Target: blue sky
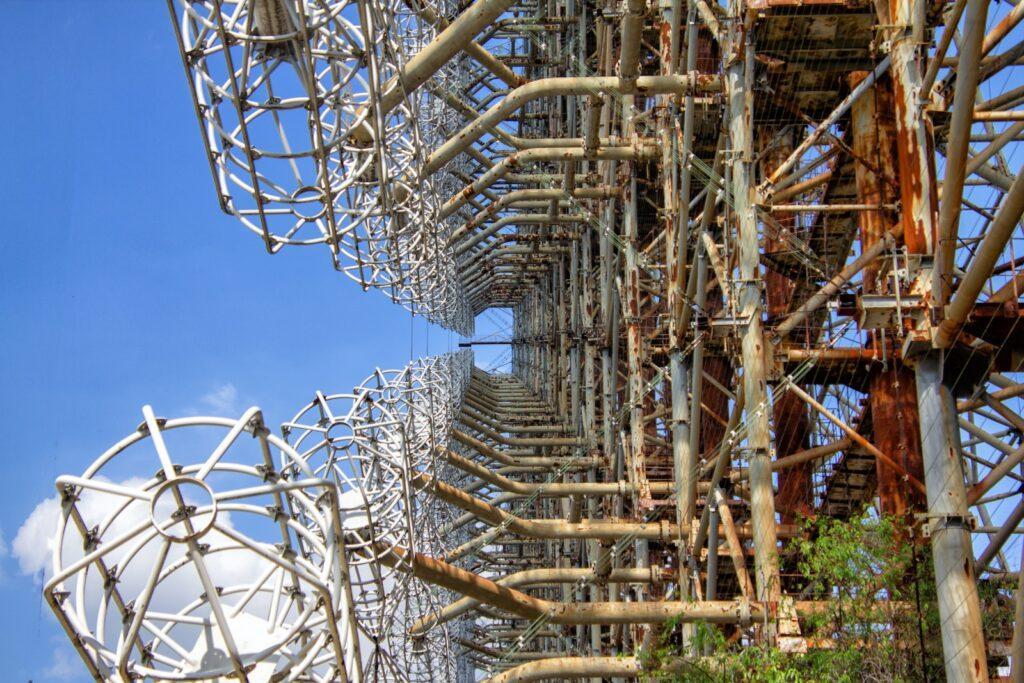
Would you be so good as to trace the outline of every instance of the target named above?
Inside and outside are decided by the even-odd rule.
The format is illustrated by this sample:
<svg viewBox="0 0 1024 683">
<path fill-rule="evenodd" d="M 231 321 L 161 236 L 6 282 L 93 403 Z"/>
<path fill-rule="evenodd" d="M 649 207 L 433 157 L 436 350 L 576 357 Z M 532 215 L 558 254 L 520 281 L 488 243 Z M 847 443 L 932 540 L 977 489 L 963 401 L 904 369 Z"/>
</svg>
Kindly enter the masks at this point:
<svg viewBox="0 0 1024 683">
<path fill-rule="evenodd" d="M 391 303 L 380 293 L 366 292 L 333 270 L 322 248 L 266 255 L 259 240 L 218 210 L 165 2 L 151 2 L 4 1 L 0 6 L 0 28 L 7 64 L 0 72 L 7 143 L 0 164 L 5 262 L 0 272 L 0 419 L 4 435 L 0 562 L 3 632 L 0 654 L 8 681 L 85 680 L 82 668 L 12 546 L 19 528 L 38 503 L 52 494 L 56 475 L 81 472 L 94 458 L 141 422 L 141 405 L 151 402 L 159 415 L 240 413 L 247 405 L 260 405 L 272 425 L 287 419 L 319 389 L 347 392 L 376 366 L 401 367 L 413 357 L 450 350 L 460 339 Z"/>
<path fill-rule="evenodd" d="M 6 143 L 0 161 L 4 262 L 0 270 L 0 405 L 5 475 L 0 478 L 0 597 L 1 601 L 3 681 L 86 681 L 82 667 L 42 598 L 28 558 L 13 547 L 16 534 L 38 504 L 54 494 L 53 481 L 61 473 L 80 473 L 100 453 L 138 425 L 145 402 L 167 417 L 188 413 L 239 415 L 248 405 L 261 405 L 271 425 L 289 418 L 319 390 L 348 392 L 376 367 L 400 367 L 412 358 L 453 349 L 459 338 L 413 317 L 377 292 L 366 293 L 332 269 L 324 248 L 290 249 L 270 258 L 259 240 L 218 209 L 165 3 L 159 0 L 4 0 L 0 5 L 0 32 L 7 66 L 0 71 Z M 478 320 L 478 337 L 488 337 L 509 318 L 505 313 L 488 313 Z M 481 347 L 477 362 L 503 357 L 503 347 Z M 43 547 L 45 535 L 22 541 Z"/>
</svg>

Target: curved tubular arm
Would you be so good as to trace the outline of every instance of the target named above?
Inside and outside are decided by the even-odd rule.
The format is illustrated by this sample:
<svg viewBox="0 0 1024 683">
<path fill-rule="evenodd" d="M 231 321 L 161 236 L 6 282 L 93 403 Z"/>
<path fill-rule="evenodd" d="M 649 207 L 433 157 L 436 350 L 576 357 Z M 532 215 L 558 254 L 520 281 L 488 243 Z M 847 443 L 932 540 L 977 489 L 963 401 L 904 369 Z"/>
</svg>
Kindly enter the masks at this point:
<svg viewBox="0 0 1024 683">
<path fill-rule="evenodd" d="M 645 669 L 639 657 L 560 657 L 525 663 L 486 679 L 483 683 L 522 683 L 534 681 L 589 678 L 602 679 L 638 678 L 645 673 Z"/>
<path fill-rule="evenodd" d="M 578 437 L 507 437 L 485 425 L 466 415 L 462 415 L 459 422 L 499 443 L 511 446 L 530 447 L 565 446 L 586 446 L 586 440 Z"/>
<path fill-rule="evenodd" d="M 523 495 L 531 495 L 535 493 L 543 497 L 625 495 L 640 488 L 626 481 L 603 483 L 550 483 L 544 484 L 519 482 L 508 478 L 461 456 L 450 450 L 443 449 L 444 456 L 449 463 L 470 474 L 507 492 Z M 664 494 L 671 493 L 672 482 L 666 481 L 650 482 L 650 492 Z"/>
<path fill-rule="evenodd" d="M 537 147 L 570 146 L 584 145 L 591 149 L 600 146 L 616 146 L 622 144 L 626 141 L 616 136 L 598 138 L 596 132 L 590 139 L 565 137 L 553 138 L 527 138 L 517 136 L 497 126 L 492 126 L 486 132 L 490 134 L 498 141 L 514 149 L 525 149 Z M 443 101 L 452 109 L 460 114 L 466 121 L 475 121 L 478 117 L 478 110 L 453 94 L 449 91 L 438 88 L 431 88 L 431 93 Z M 473 154 L 474 147 L 470 146 L 465 149 L 466 153 Z"/>
<path fill-rule="evenodd" d="M 521 425 L 509 424 L 501 421 L 499 417 L 492 417 L 483 413 L 469 405 L 463 404 L 461 412 L 479 421 L 487 424 L 494 428 L 504 432 L 531 433 L 572 433 L 572 428 L 564 424 L 557 423 L 537 425 Z"/>
<path fill-rule="evenodd" d="M 689 91 L 698 92 L 716 92 L 722 89 L 721 77 L 694 73 L 686 75 L 638 77 L 634 80 L 616 77 L 565 77 L 540 79 L 519 87 L 509 93 L 503 100 L 481 115 L 428 157 L 421 171 L 421 177 L 426 177 L 436 172 L 492 128 L 529 102 L 542 97 L 579 95 L 640 93 L 653 95 L 660 94 L 684 94 Z"/>
<path fill-rule="evenodd" d="M 520 571 L 497 580 L 497 584 L 508 587 L 516 587 L 542 584 L 588 582 L 596 580 L 597 576 L 594 569 L 565 568 L 543 568 Z M 426 615 L 415 622 L 409 633 L 414 636 L 424 635 L 432 626 L 452 620 L 472 610 L 480 605 L 480 601 L 469 597 L 463 597 L 437 612 Z M 616 583 L 656 583 L 661 580 L 660 569 L 654 566 L 647 568 L 620 568 L 612 570 L 606 580 Z"/>
<path fill-rule="evenodd" d="M 523 245 L 503 246 L 514 240 L 504 240 L 499 238 L 480 246 L 472 258 L 472 265 L 465 269 L 461 279 L 466 287 L 482 278 L 493 274 L 493 270 L 505 262 L 509 262 L 529 266 L 535 264 L 548 264 L 557 259 L 557 255 L 569 253 L 569 246 L 533 246 Z M 478 414 L 470 416 L 501 431 L 522 434 L 539 434 L 572 433 L 572 430 L 562 425 L 509 426 L 490 419 L 482 419 Z M 558 240 L 552 238 L 552 244 L 557 244 Z"/>
<path fill-rule="evenodd" d="M 487 189 L 511 171 L 525 164 L 544 161 L 577 161 L 587 159 L 631 161 L 638 161 L 657 158 L 660 154 L 660 150 L 656 144 L 643 144 L 637 147 L 610 147 L 588 152 L 581 147 L 563 147 L 530 149 L 513 153 L 491 168 L 453 197 L 446 201 L 439 212 L 438 220 L 443 220 L 468 203 L 471 198 Z"/>
<path fill-rule="evenodd" d="M 741 601 L 694 601 L 569 603 L 539 599 L 439 560 L 396 547 L 389 549 L 377 545 L 379 560 L 386 565 L 405 569 L 420 579 L 443 587 L 523 618 L 535 619 L 543 615 L 553 624 L 577 625 L 582 624 L 627 624 L 640 623 L 657 624 L 672 621 L 687 623 L 702 621 L 713 623 L 737 623 L 764 620 L 770 611 L 761 603 Z M 811 602 L 795 602 L 796 612 L 801 615 L 812 614 L 828 608 L 827 603 Z"/>
<path fill-rule="evenodd" d="M 523 79 L 514 72 L 484 47 L 474 40 L 468 40 L 463 49 L 466 54 L 471 57 L 495 76 L 511 87 L 515 88 L 523 83 Z M 441 30 L 446 29 L 450 24 L 444 17 L 440 17 L 430 6 L 413 1 L 407 1 L 406 4 L 423 19 Z"/>
<path fill-rule="evenodd" d="M 473 514 L 481 520 L 493 526 L 504 526 L 509 532 L 530 538 L 547 539 L 592 539 L 617 540 L 627 536 L 642 540 L 655 540 L 668 541 L 688 535 L 688 531 L 664 520 L 657 522 L 629 522 L 612 519 L 584 519 L 579 522 L 569 522 L 558 519 L 524 519 L 511 514 L 454 487 L 439 481 L 425 474 L 418 474 L 411 484 L 418 490 L 428 492 L 441 500 Z M 794 525 L 781 524 L 779 528 L 779 536 L 793 536 L 800 532 Z M 738 535 L 749 538 L 751 532 L 748 524 L 737 528 Z"/>
<path fill-rule="evenodd" d="M 398 547 L 388 549 L 380 545 L 376 549 L 381 563 L 393 567 L 411 570 L 412 574 L 420 579 L 475 599 L 483 603 L 532 620 L 546 612 L 547 605 L 546 601 L 538 599 L 516 590 L 504 586 L 445 562 L 417 553 L 413 553 Z"/>
<path fill-rule="evenodd" d="M 548 213 L 542 214 L 519 214 L 502 217 L 493 223 L 486 229 L 476 234 L 457 246 L 455 250 L 456 255 L 460 256 L 476 246 L 484 240 L 494 235 L 504 228 L 510 225 L 531 224 L 547 225 L 581 223 L 585 221 L 585 216 L 578 214 L 560 214 L 554 221 Z"/>
<path fill-rule="evenodd" d="M 512 0 L 477 0 L 404 65 L 400 73 L 395 76 L 385 86 L 377 104 L 381 117 L 393 110 L 407 96 L 425 82 L 456 54 L 463 50 L 476 34 L 496 19 L 512 4 Z M 364 125 L 354 131 L 354 137 L 364 144 L 372 141 L 373 133 L 369 126 Z"/>
<path fill-rule="evenodd" d="M 544 267 L 557 259 L 556 255 L 568 253 L 569 247 L 539 247 L 533 248 L 526 246 L 503 247 L 491 242 L 481 249 L 479 254 L 474 256 L 475 263 L 466 269 L 461 279 L 467 289 L 470 285 L 494 274 L 496 270 L 504 265 L 518 266 L 523 270 L 528 270 L 531 266 L 538 266 Z M 547 433 L 547 431 L 534 431 L 533 433 Z"/>
<path fill-rule="evenodd" d="M 451 533 L 476 520 L 476 517 L 471 513 L 465 513 L 452 522 L 445 528 L 443 533 Z M 490 500 L 492 504 L 500 504 L 508 501 L 515 500 L 522 497 L 520 494 L 508 493 L 501 493 Z M 469 493 L 478 490 L 483 487 L 484 482 L 478 482 L 477 485 L 471 485 L 466 488 Z M 467 543 L 471 545 L 476 542 L 476 538 L 472 538 Z M 453 551 L 452 555 L 458 555 L 457 551 Z M 451 560 L 451 556 L 447 559 Z"/>
<path fill-rule="evenodd" d="M 507 466 L 533 466 L 550 468 L 564 465 L 567 459 L 565 458 L 534 456 L 514 457 L 492 448 L 475 438 L 454 428 L 451 433 L 451 437 L 456 441 L 475 450 L 483 456 Z M 588 468 L 601 466 L 601 462 L 595 458 L 576 458 L 569 470 L 580 470 Z"/>
<path fill-rule="evenodd" d="M 661 663 L 655 670 L 638 657 L 558 657 L 522 664 L 485 680 L 484 683 L 515 683 L 553 679 L 602 678 L 638 678 L 657 672 L 677 675 L 681 677 L 685 674 L 695 675 L 698 679 L 707 678 L 707 670 L 714 668 L 714 661 L 703 661 L 698 668 L 692 659 L 675 658 Z"/>
<path fill-rule="evenodd" d="M 591 188 L 576 188 L 571 193 L 561 188 L 539 188 L 516 190 L 503 195 L 455 231 L 450 238 L 453 243 L 471 230 L 494 216 L 503 209 L 512 205 L 517 205 L 524 201 L 539 200 L 561 199 L 571 196 L 577 198 L 608 199 L 621 195 L 621 188 L 602 186 Z"/>
<path fill-rule="evenodd" d="M 678 537 L 678 526 L 664 521 L 660 523 L 633 523 L 610 520 L 584 520 L 574 523 L 556 519 L 523 519 L 495 507 L 456 488 L 439 481 L 425 474 L 420 474 L 412 481 L 415 488 L 432 494 L 441 500 L 473 514 L 481 520 L 493 526 L 505 526 L 510 532 L 527 537 L 551 539 L 577 538 L 616 540 L 624 536 L 631 535 L 638 539 L 667 541 Z"/>
</svg>

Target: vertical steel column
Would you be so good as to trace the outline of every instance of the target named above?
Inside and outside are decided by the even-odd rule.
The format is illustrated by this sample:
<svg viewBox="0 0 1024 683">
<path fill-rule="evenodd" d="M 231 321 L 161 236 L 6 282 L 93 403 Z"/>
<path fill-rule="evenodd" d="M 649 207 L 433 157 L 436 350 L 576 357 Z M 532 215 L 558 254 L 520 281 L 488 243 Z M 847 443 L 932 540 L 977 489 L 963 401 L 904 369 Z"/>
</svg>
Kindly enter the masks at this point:
<svg viewBox="0 0 1024 683">
<path fill-rule="evenodd" d="M 871 332 L 871 340 L 878 357 L 886 359 L 886 369 L 875 369 L 871 378 L 869 395 L 874 444 L 920 481 L 924 479 L 916 388 L 913 374 L 895 354 L 900 344 L 894 329 Z M 851 128 L 858 202 L 871 205 L 893 205 L 897 199 L 894 188 L 897 176 L 892 160 L 896 157 L 896 137 L 891 80 L 885 76 L 851 106 Z M 882 512 L 900 516 L 925 509 L 926 503 L 920 492 L 907 484 L 903 475 L 876 458 L 879 501 Z M 862 252 L 881 240 L 899 217 L 890 210 L 858 212 Z M 864 294 L 891 294 L 890 283 L 878 277 L 878 267 L 872 263 L 863 270 Z M 869 72 L 856 72 L 849 77 L 853 88 L 869 76 Z"/>
<path fill-rule="evenodd" d="M 809 424 L 807 405 L 793 392 L 784 392 L 773 405 L 773 417 L 776 430 L 775 457 L 781 458 L 806 449 L 811 445 L 808 438 Z M 809 512 L 813 507 L 812 475 L 814 462 L 807 462 L 778 471 L 779 483 L 776 504 L 783 522 L 792 522 L 797 516 Z M 795 284 L 787 275 L 770 268 L 764 273 L 768 320 L 776 320 L 789 312 Z M 775 127 L 765 127 L 761 132 L 759 143 L 762 148 L 775 141 L 775 146 L 764 153 L 763 174 L 767 177 L 791 154 L 794 146 L 791 132 L 780 132 Z M 765 252 L 784 251 L 788 248 L 781 237 L 765 235 Z M 796 214 L 784 214 L 776 219 L 779 229 L 794 232 L 796 225 Z"/>
<path fill-rule="evenodd" d="M 937 188 L 935 178 L 931 120 L 923 113 L 921 101 L 922 68 L 923 56 L 919 48 L 924 44 L 924 0 L 876 0 L 880 10 L 880 22 L 891 30 L 891 74 L 893 86 L 901 199 L 901 218 L 905 243 L 910 253 L 934 256 L 937 236 Z M 914 293 L 928 294 L 931 287 L 931 273 L 922 273 Z"/>
<path fill-rule="evenodd" d="M 960 45 L 956 75 L 954 99 L 947 145 L 945 171 L 942 190 L 944 199 L 939 209 L 937 250 L 935 268 L 935 293 L 938 306 L 948 301 L 951 290 L 963 190 L 966 175 L 965 169 L 969 153 L 969 144 L 979 76 L 978 69 L 981 58 L 989 0 L 969 0 L 964 21 L 964 35 Z M 955 30 L 955 26 L 947 26 L 946 31 Z M 921 93 L 923 99 L 928 93 Z"/>
<path fill-rule="evenodd" d="M 692 529 L 693 521 L 696 517 L 696 504 L 698 492 L 699 466 L 699 456 L 702 452 L 702 443 L 707 437 L 703 428 L 703 420 L 712 418 L 703 414 L 704 388 L 706 381 L 703 375 L 704 367 L 705 344 L 702 338 L 695 340 L 690 370 L 690 384 L 692 395 L 689 405 L 689 417 L 688 441 L 684 455 L 683 467 L 687 475 L 684 488 L 676 493 L 683 498 L 682 505 L 687 516 L 687 530 Z M 696 295 L 694 299 L 694 305 L 703 309 L 706 303 L 707 268 L 703 249 L 699 244 L 696 249 L 691 278 L 695 283 Z M 695 554 L 700 552 L 694 545 L 694 536 L 690 532 L 687 539 L 688 553 L 687 559 L 692 580 L 699 581 Z M 724 359 L 719 359 L 719 368 L 723 368 L 732 373 Z M 722 395 L 724 407 L 728 399 Z"/>
<path fill-rule="evenodd" d="M 582 327 L 581 331 L 584 354 L 583 372 L 584 416 L 584 432 L 588 439 L 588 451 L 591 455 L 600 442 L 596 436 L 598 432 L 597 413 L 598 399 L 596 393 L 596 347 L 593 336 L 593 330 L 595 322 L 595 299 L 597 294 L 594 275 L 591 232 L 587 230 L 581 237 L 581 283 L 583 295 L 582 308 Z M 601 655 L 601 624 L 594 624 L 589 627 L 591 656 Z M 596 496 L 590 496 L 588 500 L 587 518 L 598 519 L 600 499 Z M 587 597 L 590 602 L 598 602 L 602 600 L 602 586 L 592 582 Z M 587 562 L 595 562 L 601 549 L 595 540 L 587 544 Z M 595 465 L 589 469 L 587 475 L 589 482 L 594 483 L 598 482 L 598 469 Z"/>
<path fill-rule="evenodd" d="M 618 387 L 618 336 L 620 311 L 614 289 L 618 259 L 614 253 L 610 235 L 616 214 L 614 198 L 606 201 L 603 219 L 603 229 L 601 235 L 601 302 L 604 327 L 604 347 L 602 351 L 602 393 L 603 397 L 602 418 L 602 451 L 614 476 L 618 478 L 622 474 L 619 468 L 619 449 L 616 440 L 616 426 L 614 418 L 617 409 Z M 604 177 L 609 184 L 615 179 L 615 161 L 608 161 Z M 611 508 L 617 514 L 621 513 L 622 495 L 615 495 L 611 503 Z M 607 111 L 611 107 L 605 107 L 606 120 L 602 123 L 602 130 L 607 129 Z"/>
<path fill-rule="evenodd" d="M 986 655 L 968 519 L 968 511 L 956 404 L 942 377 L 943 355 L 941 351 L 934 351 L 918 359 L 916 371 L 928 505 L 928 511 L 946 677 L 950 681 L 988 681 Z"/>
<path fill-rule="evenodd" d="M 1012 662 L 1010 680 L 1014 683 L 1024 683 L 1024 545 L 1022 548 L 1020 566 L 1018 572 L 1018 580 L 1015 598 L 1015 611 L 1014 624 L 1011 644 Z"/>
<path fill-rule="evenodd" d="M 569 317 L 569 329 L 568 333 L 571 343 L 569 347 L 570 409 L 573 429 L 580 430 L 584 428 L 582 410 L 581 328 L 580 249 L 579 241 L 573 241 L 570 246 L 571 255 L 570 260 L 569 291 L 570 304 Z"/>
<path fill-rule="evenodd" d="M 725 433 L 724 425 L 729 417 L 729 397 L 705 377 L 705 373 L 723 387 L 732 384 L 733 367 L 730 359 L 722 354 L 705 359 L 706 344 L 702 336 L 695 341 L 691 382 L 692 389 L 691 412 L 690 450 L 696 462 L 698 458 L 717 451 L 719 444 Z M 699 238 L 695 247 L 694 268 L 688 279 L 687 291 L 692 293 L 695 308 L 710 317 L 722 309 L 723 304 L 721 287 L 717 284 L 712 292 L 708 291 L 708 271 L 707 256 L 702 242 Z M 705 200 L 700 223 L 698 230 L 700 235 L 710 230 L 716 211 L 716 191 L 709 187 Z M 715 175 L 720 177 L 725 169 L 724 164 L 727 137 L 724 133 L 719 135 L 714 166 Z M 696 479 L 686 493 L 695 502 L 697 495 Z"/>
<path fill-rule="evenodd" d="M 634 491 L 634 503 L 650 498 L 646 474 L 643 411 L 643 343 L 641 325 L 641 301 L 638 242 L 636 179 L 632 164 L 625 164 L 622 171 L 629 176 L 625 181 L 627 189 L 623 202 L 623 240 L 626 246 L 622 281 L 627 343 L 628 392 L 630 423 L 629 479 L 637 485 Z"/>
<path fill-rule="evenodd" d="M 670 317 L 669 327 L 672 399 L 672 445 L 676 500 L 676 517 L 681 533 L 688 533 L 696 511 L 697 471 L 696 444 L 693 435 L 694 423 L 692 419 L 694 412 L 687 400 L 688 389 L 693 387 L 696 410 L 699 411 L 699 387 L 702 382 L 698 365 L 687 362 L 683 355 L 688 327 L 686 312 L 689 308 L 685 299 L 685 284 L 687 280 L 687 248 L 690 233 L 689 218 L 692 173 L 690 159 L 693 138 L 695 101 L 692 92 L 688 91 L 684 100 L 682 140 L 674 149 L 679 159 L 674 159 L 673 172 L 678 168 L 679 186 L 671 232 L 666 238 L 666 248 L 674 253 L 676 259 L 668 264 L 667 275 L 669 286 L 667 301 Z M 686 72 L 695 70 L 697 47 L 696 9 L 693 0 L 687 1 Z M 679 538 L 679 584 L 681 597 L 687 598 L 692 594 L 689 551 L 684 539 Z M 674 47 L 668 70 L 674 73 L 678 47 Z M 678 6 L 671 19 L 673 27 L 679 25 Z M 679 35 L 672 34 L 673 47 L 678 45 Z M 673 142 L 678 137 L 672 133 Z"/>
<path fill-rule="evenodd" d="M 938 594 L 945 665 L 948 681 L 987 681 L 987 666 L 967 520 L 967 509 L 955 405 L 947 388 L 942 385 L 942 354 L 934 352 L 918 360 L 916 373 L 922 447 L 930 522 L 932 526 L 932 547 Z M 891 48 L 894 99 L 904 240 L 910 253 L 937 256 L 937 193 L 930 123 L 921 110 L 922 54 L 925 9 L 923 0 L 890 0 L 887 13 L 881 13 L 893 29 Z M 931 298 L 932 273 L 920 272 L 915 291 Z"/>
<path fill-rule="evenodd" d="M 559 415 L 567 415 L 570 409 L 569 380 L 570 375 L 569 360 L 569 339 L 568 306 L 566 300 L 569 294 L 566 284 L 565 259 L 560 256 L 553 271 L 552 293 L 555 309 L 554 328 L 552 338 L 557 338 L 557 355 L 556 376 L 554 380 L 557 391 L 555 403 Z"/>
<path fill-rule="evenodd" d="M 544 298 L 545 324 L 544 333 L 548 341 L 546 367 L 548 382 L 548 387 L 545 398 L 549 405 L 557 407 L 561 398 L 560 384 L 561 358 L 558 300 L 559 296 L 557 281 L 557 267 L 551 269 L 549 277 L 543 279 L 545 285 L 544 290 Z"/>
<path fill-rule="evenodd" d="M 691 594 L 691 578 L 689 574 L 688 551 L 685 540 L 694 515 L 695 505 L 695 497 L 690 495 L 690 490 L 696 491 L 696 464 L 690 446 L 690 408 L 687 395 L 690 376 L 690 367 L 681 350 L 676 349 L 671 352 L 670 363 L 671 387 L 672 449 L 676 505 L 676 520 L 680 530 L 680 538 L 678 539 L 679 587 L 681 598 L 686 600 Z"/>
<path fill-rule="evenodd" d="M 732 161 L 733 206 L 738 229 L 739 257 L 739 280 L 733 290 L 738 296 L 738 313 L 743 330 L 741 342 L 750 475 L 751 506 L 757 598 L 776 605 L 781 595 L 774 498 L 770 451 L 769 404 L 767 392 L 761 294 L 760 249 L 757 220 L 754 204 L 752 132 L 753 126 L 753 41 L 745 22 L 747 16 L 743 0 L 733 0 L 727 46 L 727 90 Z M 774 640 L 775 627 L 771 623 L 766 634 L 769 640 Z"/>
<path fill-rule="evenodd" d="M 596 350 L 592 333 L 595 321 L 594 300 L 595 290 L 592 265 L 592 240 L 590 231 L 585 231 L 582 236 L 581 251 L 581 284 L 583 295 L 581 318 L 581 331 L 584 358 L 583 369 L 583 404 L 585 428 L 588 435 L 596 434 L 596 399 L 595 374 Z"/>
<path fill-rule="evenodd" d="M 688 176 L 689 170 L 685 161 L 680 164 L 675 125 L 677 106 L 673 98 L 662 97 L 662 109 L 658 120 L 662 147 L 662 170 L 665 265 L 663 280 L 669 320 L 670 385 L 671 419 L 670 424 L 676 518 L 681 533 L 676 540 L 679 594 L 681 598 L 688 599 L 691 595 L 685 531 L 691 525 L 684 493 L 689 487 L 688 479 L 692 476 L 692 459 L 687 451 L 689 446 L 688 365 L 682 355 L 681 346 L 684 333 L 680 328 L 687 255 L 686 224 L 689 202 L 689 183 L 682 189 L 677 183 L 679 173 Z M 680 8 L 663 4 L 665 15 L 662 25 L 662 73 L 672 73 L 674 68 L 672 54 L 679 37 L 672 26 L 678 26 L 678 18 L 672 14 Z M 688 133 L 692 141 L 692 95 L 687 95 L 684 117 L 689 119 Z M 683 625 L 684 647 L 691 639 L 689 625 Z M 684 129 L 683 150 L 690 146 Z"/>
</svg>

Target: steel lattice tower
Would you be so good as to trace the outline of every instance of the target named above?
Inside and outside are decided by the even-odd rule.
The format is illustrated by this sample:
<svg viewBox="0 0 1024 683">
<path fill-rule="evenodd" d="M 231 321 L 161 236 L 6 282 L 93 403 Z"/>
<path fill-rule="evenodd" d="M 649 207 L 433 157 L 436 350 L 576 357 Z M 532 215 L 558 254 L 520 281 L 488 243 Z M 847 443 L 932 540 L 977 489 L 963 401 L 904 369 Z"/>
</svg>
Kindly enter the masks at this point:
<svg viewBox="0 0 1024 683">
<path fill-rule="evenodd" d="M 930 561 L 937 632 L 926 635 L 949 681 L 1024 680 L 1024 417 L 1024 231 L 1024 2 L 879 0 L 477 0 L 471 3 L 368 0 L 167 0 L 220 207 L 274 254 L 286 248 L 319 250 L 338 272 L 476 343 L 507 348 L 507 373 L 477 368 L 467 349 L 373 373 L 351 393 L 320 386 L 288 422 L 272 423 L 255 407 L 240 417 L 162 418 L 146 407 L 142 424 L 78 475 L 58 479 L 63 510 L 46 597 L 96 680 L 431 681 L 687 678 L 714 659 L 690 639 L 707 629 L 736 647 L 763 648 L 793 657 L 837 646 L 838 634 L 815 626 L 834 603 L 838 587 L 815 585 L 798 557 L 815 521 L 889 517 L 901 522 L 900 546 Z M 884 632 L 915 607 L 891 597 L 901 579 L 874 588 L 889 617 L 874 617 L 869 632 Z M 504 337 L 472 340 L 475 319 L 500 312 L 510 320 Z M 671 657 L 650 655 L 667 641 Z M 987 614 L 1010 614 L 993 628 Z"/>
</svg>

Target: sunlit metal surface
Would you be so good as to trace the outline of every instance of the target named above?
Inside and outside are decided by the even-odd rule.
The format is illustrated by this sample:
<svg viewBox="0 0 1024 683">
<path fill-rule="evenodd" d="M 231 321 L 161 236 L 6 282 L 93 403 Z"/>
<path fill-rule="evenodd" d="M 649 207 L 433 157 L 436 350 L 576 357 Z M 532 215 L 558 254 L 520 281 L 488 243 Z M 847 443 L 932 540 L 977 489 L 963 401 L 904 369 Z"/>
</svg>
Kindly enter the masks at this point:
<svg viewBox="0 0 1024 683">
<path fill-rule="evenodd" d="M 842 627 L 816 631 L 811 617 L 832 609 L 838 587 L 811 582 L 798 558 L 804 520 L 889 515 L 907 524 L 904 548 L 932 562 L 934 602 L 912 608 L 920 626 L 932 609 L 939 637 L 903 639 L 905 678 L 983 681 L 995 675 L 1023 677 L 1024 591 L 1022 587 L 1024 294 L 1024 149 L 1024 3 L 792 0 L 551 1 L 481 0 L 471 3 L 310 0 L 175 0 L 169 3 L 221 206 L 261 238 L 269 252 L 301 244 L 327 252 L 340 272 L 466 337 L 480 319 L 496 330 L 464 344 L 505 349 L 487 369 L 472 367 L 468 351 L 416 362 L 399 371 L 378 371 L 353 390 L 316 392 L 285 426 L 277 467 L 293 498 L 311 497 L 309 516 L 288 517 L 335 553 L 322 583 L 354 638 L 321 648 L 310 664 L 276 661 L 299 679 L 346 675 L 364 680 L 522 680 L 676 675 L 704 655 L 691 642 L 701 624 L 737 648 L 764 645 L 782 658 L 842 646 Z M 111 677 L 98 666 L 154 666 L 128 619 L 107 638 L 79 611 L 103 593 L 57 588 L 77 575 L 61 549 L 48 594 L 97 676 Z M 312 629 L 299 643 L 281 640 L 281 652 L 313 644 L 331 620 L 295 615 Z M 858 639 L 896 629 L 895 617 L 867 624 Z M 672 645 L 674 657 L 656 662 L 645 654 L 652 642 Z M 160 521 L 149 519 L 141 532 L 160 540 Z M 88 545 L 92 526 L 74 524 Z M 882 602 L 901 586 L 878 587 Z"/>
<path fill-rule="evenodd" d="M 273 676 L 301 677 L 305 680 L 344 680 L 353 672 L 356 633 L 350 624 L 344 549 L 337 543 L 340 537 L 336 490 L 329 481 L 317 479 L 293 450 L 268 431 L 255 407 L 236 420 L 219 418 L 157 418 L 147 406 L 144 424 L 101 456 L 81 477 L 65 476 L 57 480 L 63 514 L 54 540 L 53 575 L 45 587 L 45 595 L 94 675 L 107 681 L 149 677 L 165 680 L 206 680 L 245 673 L 268 680 Z M 277 453 L 287 469 L 281 471 L 274 462 Z"/>
</svg>

